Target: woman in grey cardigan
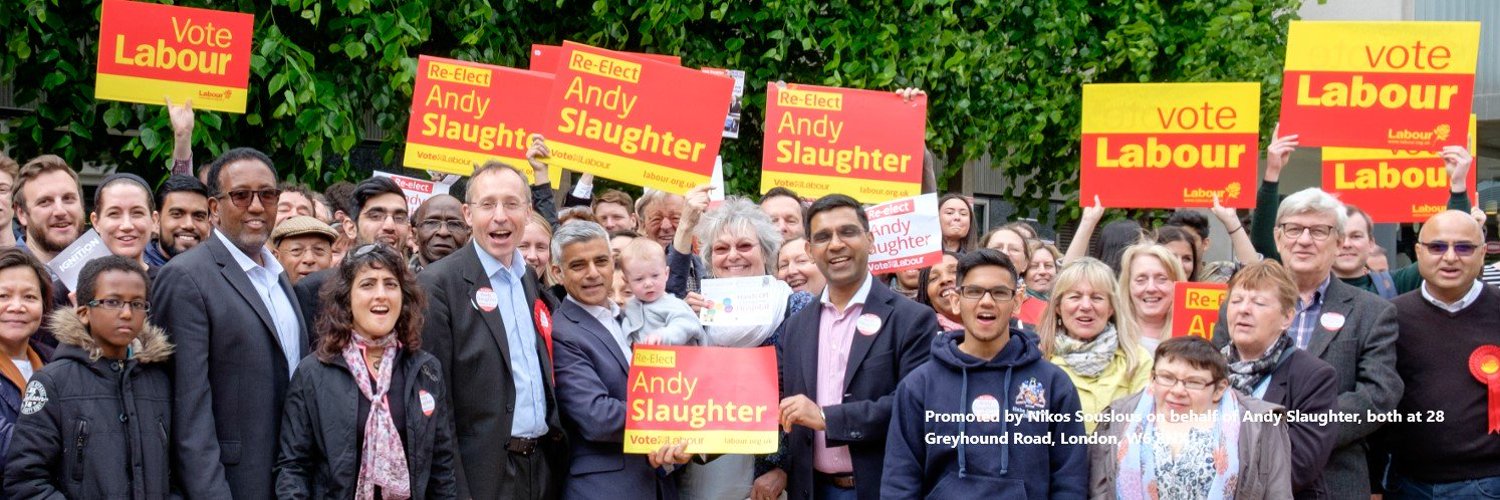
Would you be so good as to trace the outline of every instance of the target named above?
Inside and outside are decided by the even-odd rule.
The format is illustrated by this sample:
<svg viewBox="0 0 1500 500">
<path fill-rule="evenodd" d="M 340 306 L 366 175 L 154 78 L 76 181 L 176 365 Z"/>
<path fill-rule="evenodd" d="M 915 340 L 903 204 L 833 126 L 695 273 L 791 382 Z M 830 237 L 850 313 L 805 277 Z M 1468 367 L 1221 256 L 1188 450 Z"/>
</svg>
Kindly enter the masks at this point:
<svg viewBox="0 0 1500 500">
<path fill-rule="evenodd" d="M 1163 342 L 1156 350 L 1151 385 L 1146 390 L 1115 402 L 1103 413 L 1090 445 L 1091 499 L 1201 498 L 1292 499 L 1289 440 L 1286 426 L 1279 423 L 1285 412 L 1279 407 L 1228 389 L 1228 365 L 1220 353 L 1206 340 L 1188 335 Z"/>
</svg>

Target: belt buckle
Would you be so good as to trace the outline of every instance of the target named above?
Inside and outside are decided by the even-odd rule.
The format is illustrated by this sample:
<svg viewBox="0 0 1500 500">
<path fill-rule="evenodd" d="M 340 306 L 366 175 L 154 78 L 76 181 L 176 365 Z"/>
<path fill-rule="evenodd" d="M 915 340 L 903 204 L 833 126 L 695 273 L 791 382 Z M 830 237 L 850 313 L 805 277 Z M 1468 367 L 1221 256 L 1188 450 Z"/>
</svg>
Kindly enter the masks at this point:
<svg viewBox="0 0 1500 500">
<path fill-rule="evenodd" d="M 526 438 L 511 438 L 507 444 L 507 450 L 524 456 L 532 454 L 536 451 L 539 440 Z"/>
</svg>

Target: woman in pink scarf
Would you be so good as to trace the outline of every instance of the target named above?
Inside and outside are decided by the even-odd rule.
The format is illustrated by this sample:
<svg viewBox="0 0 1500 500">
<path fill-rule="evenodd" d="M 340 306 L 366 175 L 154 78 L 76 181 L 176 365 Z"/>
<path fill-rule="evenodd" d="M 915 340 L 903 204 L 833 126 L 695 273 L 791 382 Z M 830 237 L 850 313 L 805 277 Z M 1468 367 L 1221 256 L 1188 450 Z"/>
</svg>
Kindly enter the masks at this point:
<svg viewBox="0 0 1500 500">
<path fill-rule="evenodd" d="M 367 244 L 347 253 L 333 278 L 321 289 L 323 308 L 316 321 L 318 343 L 315 354 L 301 361 L 291 383 L 284 412 L 276 474 L 277 498 L 400 499 L 443 499 L 457 497 L 454 463 L 454 433 L 438 360 L 420 349 L 424 297 L 410 271 L 396 252 L 380 244 Z"/>
</svg>

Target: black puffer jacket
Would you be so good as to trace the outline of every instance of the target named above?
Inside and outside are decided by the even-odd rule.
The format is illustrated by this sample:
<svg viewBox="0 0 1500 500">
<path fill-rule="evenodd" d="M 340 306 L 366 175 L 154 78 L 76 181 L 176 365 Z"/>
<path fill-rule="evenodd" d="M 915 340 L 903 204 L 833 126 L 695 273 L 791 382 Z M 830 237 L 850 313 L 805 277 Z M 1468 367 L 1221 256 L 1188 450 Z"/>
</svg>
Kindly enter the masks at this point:
<svg viewBox="0 0 1500 500">
<path fill-rule="evenodd" d="M 292 379 L 283 413 L 275 478 L 275 490 L 277 499 L 339 499 L 354 498 L 361 461 L 364 431 L 370 405 L 359 389 L 344 359 L 340 357 L 325 363 L 312 354 L 301 361 Z M 391 398 L 401 397 L 405 424 L 403 444 L 409 472 L 412 500 L 452 499 L 457 497 L 454 457 L 456 447 L 451 412 L 447 406 L 439 361 L 426 351 L 413 354 L 402 352 L 396 361 L 404 365 L 394 371 L 396 375 L 404 374 L 404 394 L 390 393 Z"/>
<path fill-rule="evenodd" d="M 171 420 L 171 387 L 166 363 L 174 349 L 161 330 L 147 323 L 129 360 L 102 359 L 99 346 L 72 308 L 54 312 L 49 326 L 59 342 L 52 361 L 34 375 L 27 386 L 4 473 L 4 489 L 11 498 L 60 498 L 85 499 L 105 498 L 156 499 L 173 497 L 169 457 Z"/>
</svg>

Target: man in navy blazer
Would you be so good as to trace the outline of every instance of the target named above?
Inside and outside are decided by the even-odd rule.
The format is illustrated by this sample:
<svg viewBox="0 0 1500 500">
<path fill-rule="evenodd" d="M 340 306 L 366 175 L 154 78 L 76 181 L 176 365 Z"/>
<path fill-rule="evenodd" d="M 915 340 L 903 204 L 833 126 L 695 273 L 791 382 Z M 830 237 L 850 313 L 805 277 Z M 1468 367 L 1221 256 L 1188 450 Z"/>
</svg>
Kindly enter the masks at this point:
<svg viewBox="0 0 1500 500">
<path fill-rule="evenodd" d="M 877 499 L 895 390 L 900 380 L 928 359 L 930 347 L 938 329 L 934 313 L 876 281 L 868 272 L 868 255 L 873 239 L 865 212 L 854 199 L 838 194 L 823 197 L 810 206 L 805 224 L 812 257 L 828 281 L 818 307 L 807 307 L 788 319 L 779 345 L 782 379 L 781 423 L 789 433 L 783 462 L 789 499 Z"/>
<path fill-rule="evenodd" d="M 209 209 L 219 218 L 214 232 L 201 244 L 169 261 L 156 276 L 150 295 L 150 320 L 169 334 L 176 348 L 172 356 L 175 367 L 173 416 L 174 462 L 182 465 L 176 476 L 187 498 L 273 499 L 273 474 L 282 410 L 292 372 L 310 350 L 309 334 L 290 282 L 281 265 L 264 246 L 272 229 L 277 196 L 277 173 L 266 155 L 250 148 L 237 148 L 224 153 L 209 166 Z"/>
<path fill-rule="evenodd" d="M 554 337 L 557 395 L 571 446 L 571 462 L 562 499 L 615 498 L 673 500 L 678 498 L 677 486 L 670 473 L 674 466 L 658 467 L 664 461 L 673 464 L 687 463 L 683 445 L 667 446 L 649 456 L 625 455 L 623 451 L 631 346 L 617 319 L 620 310 L 609 297 L 613 280 L 614 267 L 607 234 L 596 222 L 577 221 L 566 224 L 559 228 L 551 243 L 552 265 L 568 294 L 555 316 Z"/>
</svg>

